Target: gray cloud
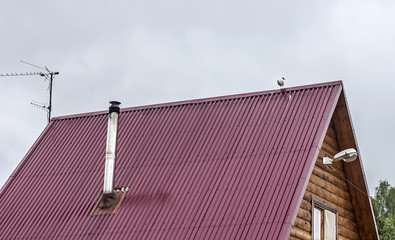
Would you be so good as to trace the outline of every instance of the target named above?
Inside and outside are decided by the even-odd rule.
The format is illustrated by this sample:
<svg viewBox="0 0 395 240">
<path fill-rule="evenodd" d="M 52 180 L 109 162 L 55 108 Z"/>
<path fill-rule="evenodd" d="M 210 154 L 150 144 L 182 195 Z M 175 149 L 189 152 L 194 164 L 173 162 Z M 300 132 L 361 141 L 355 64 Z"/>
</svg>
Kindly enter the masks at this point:
<svg viewBox="0 0 395 240">
<path fill-rule="evenodd" d="M 392 137 L 395 131 L 389 126 L 394 122 L 393 99 L 395 74 L 392 67 L 392 60 L 395 56 L 395 32 L 393 28 L 395 3 L 388 1 L 334 1 L 330 2 L 310 1 L 198 1 L 190 2 L 177 0 L 165 1 L 118 1 L 114 2 L 94 1 L 50 1 L 40 0 L 31 2 L 3 0 L 0 7 L 0 72 L 23 72 L 40 70 L 20 63 L 20 59 L 61 72 L 54 82 L 53 116 L 57 116 L 107 109 L 109 99 L 119 99 L 124 107 L 277 88 L 275 80 L 284 75 L 288 80 L 286 85 L 291 86 L 343 79 L 345 86 L 371 192 L 380 179 L 388 179 L 395 185 L 395 178 L 392 172 L 395 167 L 390 158 L 391 148 L 395 143 Z M 3 184 L 46 125 L 45 113 L 28 105 L 31 100 L 47 102 L 47 83 L 39 76 L 15 78 L 0 78 L 0 101 L 3 107 L 0 117 L 0 185 Z"/>
</svg>

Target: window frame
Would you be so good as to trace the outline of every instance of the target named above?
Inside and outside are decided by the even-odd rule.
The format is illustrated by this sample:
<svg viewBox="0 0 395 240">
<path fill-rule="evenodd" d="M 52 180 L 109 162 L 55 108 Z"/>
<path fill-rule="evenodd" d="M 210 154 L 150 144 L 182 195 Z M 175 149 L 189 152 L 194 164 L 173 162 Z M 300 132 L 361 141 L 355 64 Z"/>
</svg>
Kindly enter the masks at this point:
<svg viewBox="0 0 395 240">
<path fill-rule="evenodd" d="M 313 198 L 312 199 L 312 206 L 311 215 L 312 219 L 311 226 L 312 239 L 314 239 L 314 227 L 315 223 L 314 214 L 314 210 L 316 209 L 320 209 L 324 214 L 324 210 L 325 210 L 329 211 L 335 214 L 336 228 L 336 240 L 338 239 L 338 210 L 324 203 Z M 321 225 L 321 231 L 324 230 L 325 222 L 322 222 Z"/>
</svg>

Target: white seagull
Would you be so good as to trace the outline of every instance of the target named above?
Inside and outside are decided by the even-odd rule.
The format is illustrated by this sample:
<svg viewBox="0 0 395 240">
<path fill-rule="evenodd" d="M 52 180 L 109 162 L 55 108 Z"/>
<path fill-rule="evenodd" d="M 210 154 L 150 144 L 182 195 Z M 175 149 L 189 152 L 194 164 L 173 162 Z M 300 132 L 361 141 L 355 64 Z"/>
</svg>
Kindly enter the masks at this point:
<svg viewBox="0 0 395 240">
<path fill-rule="evenodd" d="M 283 87 L 285 82 L 285 78 L 283 76 L 281 80 L 277 80 L 277 84 L 282 88 Z"/>
</svg>

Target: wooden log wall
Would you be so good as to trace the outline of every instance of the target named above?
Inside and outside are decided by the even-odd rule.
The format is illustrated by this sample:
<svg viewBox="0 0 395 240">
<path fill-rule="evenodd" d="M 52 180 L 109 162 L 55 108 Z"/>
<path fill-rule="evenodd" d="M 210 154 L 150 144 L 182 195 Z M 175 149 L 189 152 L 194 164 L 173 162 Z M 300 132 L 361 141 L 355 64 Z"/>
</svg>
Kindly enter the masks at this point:
<svg viewBox="0 0 395 240">
<path fill-rule="evenodd" d="M 292 230 L 289 239 L 296 240 L 312 240 L 312 200 L 313 198 L 326 204 L 338 211 L 338 240 L 359 240 L 360 238 L 359 232 L 347 182 L 344 180 L 345 176 L 343 162 L 337 162 L 332 165 L 328 166 L 323 165 L 322 158 L 326 156 L 333 158 L 334 155 L 340 151 L 337 141 L 336 134 L 333 125 L 332 121 L 327 132 L 320 152 L 312 173 Z"/>
</svg>

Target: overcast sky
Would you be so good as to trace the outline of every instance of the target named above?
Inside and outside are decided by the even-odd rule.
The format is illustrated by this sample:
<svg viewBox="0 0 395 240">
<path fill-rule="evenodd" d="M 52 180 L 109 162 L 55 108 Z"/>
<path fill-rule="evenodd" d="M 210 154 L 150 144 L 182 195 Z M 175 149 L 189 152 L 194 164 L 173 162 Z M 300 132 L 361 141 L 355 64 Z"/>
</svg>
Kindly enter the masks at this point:
<svg viewBox="0 0 395 240">
<path fill-rule="evenodd" d="M 53 116 L 58 116 L 108 109 L 108 100 L 120 100 L 123 107 L 273 89 L 278 88 L 275 80 L 285 75 L 288 87 L 343 79 L 369 187 L 372 194 L 380 179 L 387 179 L 395 186 L 395 162 L 392 156 L 392 149 L 395 145 L 394 111 L 395 75 L 394 63 L 395 55 L 395 2 L 387 0 L 310 1 L 220 0 L 202 0 L 196 1 L 174 0 L 162 1 L 154 0 L 78 1 L 38 0 L 32 1 L 0 0 L 0 73 L 29 72 L 41 70 L 18 61 L 23 60 L 61 73 L 54 79 Z M 2 107 L 0 115 L 0 185 L 1 187 L 43 130 L 47 124 L 45 112 L 30 106 L 32 100 L 48 104 L 48 82 L 39 76 L 0 77 L 0 102 Z"/>
</svg>

